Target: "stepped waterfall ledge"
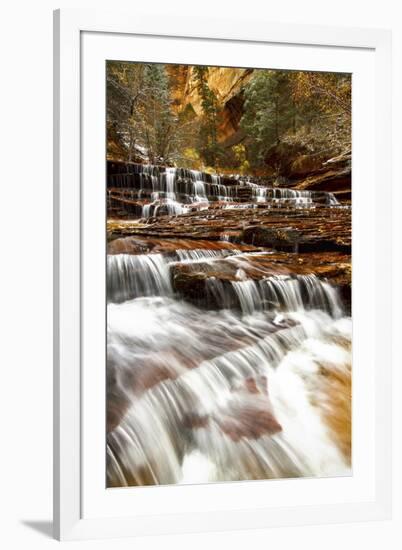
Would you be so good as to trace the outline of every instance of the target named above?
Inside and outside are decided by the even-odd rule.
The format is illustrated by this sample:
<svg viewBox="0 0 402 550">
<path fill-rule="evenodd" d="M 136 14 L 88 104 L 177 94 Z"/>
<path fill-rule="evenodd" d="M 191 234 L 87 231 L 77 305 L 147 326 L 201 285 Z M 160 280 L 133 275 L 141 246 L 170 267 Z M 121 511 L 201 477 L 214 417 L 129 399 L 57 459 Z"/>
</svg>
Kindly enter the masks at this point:
<svg viewBox="0 0 402 550">
<path fill-rule="evenodd" d="M 106 429 L 107 487 L 119 487 L 351 475 L 351 440 L 352 372 L 350 75 L 121 62 L 107 62 L 107 257 L 106 266 L 107 334 L 106 369 L 107 394 Z"/>
</svg>

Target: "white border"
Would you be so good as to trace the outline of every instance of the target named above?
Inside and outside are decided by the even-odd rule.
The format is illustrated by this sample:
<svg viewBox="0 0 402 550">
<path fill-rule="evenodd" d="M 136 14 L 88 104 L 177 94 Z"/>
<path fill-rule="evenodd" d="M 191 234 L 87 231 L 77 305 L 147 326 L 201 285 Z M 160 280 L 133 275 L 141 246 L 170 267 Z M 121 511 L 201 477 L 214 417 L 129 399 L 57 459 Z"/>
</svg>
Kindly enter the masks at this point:
<svg viewBox="0 0 402 550">
<path fill-rule="evenodd" d="M 375 127 L 374 104 L 374 55 L 372 50 L 327 48 L 303 46 L 303 56 L 299 55 L 300 46 L 259 43 L 247 43 L 194 39 L 183 48 L 183 38 L 154 38 L 125 35 L 114 36 L 100 33 L 82 33 L 82 81 L 81 86 L 82 120 L 82 239 L 82 378 L 85 398 L 82 405 L 82 518 L 125 516 L 134 517 L 152 513 L 180 513 L 233 510 L 239 507 L 267 508 L 286 506 L 355 502 L 374 498 L 374 448 L 373 431 L 375 402 L 374 387 L 375 366 L 373 348 L 365 342 L 375 343 L 375 318 L 365 313 L 366 297 L 374 294 L 375 255 L 373 251 L 375 209 L 374 144 Z M 105 384 L 100 372 L 105 372 L 105 268 L 105 242 L 103 238 L 105 223 L 104 191 L 105 123 L 105 59 L 132 59 L 134 54 L 137 61 L 156 61 L 166 59 L 176 63 L 215 63 L 220 66 L 236 63 L 246 66 L 252 62 L 255 67 L 265 67 L 307 70 L 347 71 L 353 74 L 353 120 L 355 139 L 353 151 L 354 204 L 365 202 L 365 208 L 355 209 L 353 226 L 355 278 L 362 281 L 353 291 L 354 320 L 354 355 L 353 359 L 354 405 L 353 424 L 358 427 L 353 434 L 353 477 L 327 479 L 259 481 L 243 483 L 185 486 L 171 486 L 158 488 L 104 489 L 105 469 L 105 415 L 98 413 L 105 410 Z"/>
<path fill-rule="evenodd" d="M 215 530 L 372 519 L 390 516 L 390 300 L 389 267 L 390 203 L 381 199 L 390 188 L 390 130 L 389 90 L 390 36 L 387 32 L 274 25 L 259 21 L 250 26 L 241 21 L 197 20 L 134 17 L 74 10 L 55 14 L 55 243 L 60 252 L 55 262 L 55 536 L 59 538 L 82 538 L 172 532 Z M 303 68 L 320 68 L 331 70 L 351 70 L 354 74 L 354 89 L 368 90 L 366 102 L 354 102 L 353 122 L 359 125 L 354 130 L 354 280 L 367 282 L 353 287 L 354 306 L 373 296 L 364 325 L 367 345 L 358 347 L 366 349 L 367 379 L 366 391 L 354 392 L 354 423 L 363 439 L 355 448 L 370 450 L 370 438 L 373 444 L 368 460 L 359 464 L 359 457 L 354 456 L 354 478 L 245 483 L 100 491 L 99 477 L 104 471 L 97 451 L 104 435 L 104 424 L 90 411 L 99 411 L 93 398 L 102 395 L 102 364 L 95 360 L 95 354 L 103 353 L 103 342 L 93 340 L 104 324 L 103 271 L 98 270 L 96 280 L 89 269 L 105 260 L 90 251 L 101 250 L 104 218 L 99 212 L 103 201 L 104 119 L 99 114 L 103 104 L 99 92 L 99 61 L 106 58 L 140 59 L 136 47 L 145 41 L 143 59 L 150 61 L 155 40 L 160 45 L 162 39 L 132 35 L 166 35 L 167 28 L 170 36 L 182 36 L 183 29 L 191 29 L 192 35 L 204 38 L 201 49 L 198 40 L 184 40 L 187 48 L 178 48 L 173 39 L 163 41 L 164 61 L 189 62 L 242 65 L 208 53 L 211 43 L 207 38 L 220 38 L 219 51 L 236 49 L 238 59 L 250 48 L 254 54 L 267 47 L 286 56 L 292 53 L 286 68 L 299 67 L 296 44 L 303 45 Z M 84 104 L 82 198 L 80 184 L 80 56 L 83 60 Z M 102 39 L 79 41 L 83 31 L 120 34 L 111 38 L 108 34 L 96 35 Z M 376 125 L 363 126 L 368 107 L 376 117 Z M 321 47 L 310 48 L 311 43 L 347 48 L 326 49 L 325 58 Z M 372 251 L 376 236 L 382 251 L 380 259 Z M 89 313 L 92 322 L 101 319 L 95 328 L 85 329 Z M 81 350 L 81 329 L 80 306 L 83 306 L 83 345 Z M 267 482 L 275 501 L 267 502 Z M 93 147 L 85 147 L 86 139 L 90 136 Z M 80 368 L 85 364 L 81 390 Z M 85 103 L 86 92 L 94 101 Z M 99 391 L 87 391 L 94 383 Z M 355 185 L 355 181 L 367 184 L 365 188 Z M 252 496 L 258 506 L 248 505 Z M 381 360 L 374 352 L 381 347 Z M 201 506 L 194 508 L 195 495 Z M 378 170 L 374 179 L 374 160 Z M 84 216 L 80 227 L 80 208 Z M 91 196 L 91 208 L 85 208 Z M 134 52 L 127 57 L 127 47 Z M 82 287 L 80 277 L 81 266 L 83 270 Z M 237 510 L 239 501 L 245 509 Z M 84 434 L 81 442 L 81 420 Z M 232 29 L 221 33 L 220 28 Z M 100 309 L 94 314 L 96 303 Z"/>
</svg>

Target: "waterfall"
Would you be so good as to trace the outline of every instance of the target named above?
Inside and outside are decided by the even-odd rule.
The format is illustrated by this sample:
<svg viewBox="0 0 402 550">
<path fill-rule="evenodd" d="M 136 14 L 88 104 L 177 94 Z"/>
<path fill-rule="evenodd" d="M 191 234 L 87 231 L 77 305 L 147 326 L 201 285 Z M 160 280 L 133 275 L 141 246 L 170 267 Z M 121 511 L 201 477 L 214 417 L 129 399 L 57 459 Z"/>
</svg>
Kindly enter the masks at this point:
<svg viewBox="0 0 402 550">
<path fill-rule="evenodd" d="M 199 180 L 194 181 L 195 198 L 198 200 L 208 200 L 206 194 L 206 190 L 204 182 Z"/>
<path fill-rule="evenodd" d="M 268 303 L 276 309 L 281 309 L 289 311 L 297 311 L 307 309 L 315 309 L 326 311 L 336 318 L 340 317 L 342 313 L 342 306 L 336 289 L 324 281 L 322 281 L 314 275 L 300 275 L 295 277 L 283 276 L 277 276 L 262 280 L 259 286 L 263 300 Z"/>
<path fill-rule="evenodd" d="M 150 203 L 144 205 L 142 211 L 142 217 L 147 218 L 148 218 L 152 215 L 151 214 L 152 203 Z"/>
<path fill-rule="evenodd" d="M 311 310 L 315 309 L 325 311 L 336 319 L 344 313 L 337 290 L 326 282 L 321 280 L 314 275 L 284 276 L 278 275 L 255 281 L 249 279 L 231 282 L 231 287 L 223 285 L 220 280 L 213 278 L 209 282 L 209 291 L 218 305 L 222 308 L 226 308 L 230 304 L 237 304 L 244 315 L 250 315 L 257 311 L 263 310 L 270 311 L 290 311 Z M 233 289 L 236 299 L 232 300 L 231 289 Z"/>
<path fill-rule="evenodd" d="M 243 254 L 236 250 L 192 249 L 193 250 L 179 249 L 172 254 L 157 254 L 131 255 L 127 254 L 109 255 L 107 263 L 107 294 L 110 301 L 118 302 L 141 296 L 157 296 L 168 295 L 172 293 L 170 269 L 176 264 L 187 265 L 197 271 L 214 262 L 225 258 L 239 266 L 236 277 L 241 280 L 234 280 L 228 285 L 212 276 L 206 279 L 206 291 L 213 295 L 215 300 L 220 308 L 225 308 L 236 303 L 245 315 L 261 310 L 280 310 L 295 311 L 307 309 L 315 309 L 326 311 L 336 319 L 344 313 L 337 289 L 314 275 L 279 275 L 260 278 L 257 282 L 247 277 L 242 268 L 246 266 L 253 267 L 252 261 L 253 257 L 258 257 L 260 252 Z M 265 271 L 260 269 L 262 276 Z"/>
<path fill-rule="evenodd" d="M 175 186 L 176 172 L 175 168 L 167 168 L 165 173 L 166 181 L 166 187 L 167 197 L 170 199 L 174 200 L 176 199 Z"/>
<path fill-rule="evenodd" d="M 334 413 L 328 380 L 350 380 L 351 342 L 351 321 L 345 316 L 337 289 L 314 275 L 273 275 L 254 280 L 247 276 L 247 268 L 261 253 L 242 253 L 235 249 L 177 249 L 168 253 L 109 255 L 107 264 L 108 324 L 107 366 L 108 370 L 108 405 L 114 413 L 107 439 L 107 486 L 121 486 L 327 475 L 349 473 L 349 463 L 334 440 L 324 421 L 325 415 Z M 222 267 L 221 262 L 228 262 L 236 268 L 237 279 L 228 282 L 215 276 L 207 276 L 205 283 L 205 304 L 211 296 L 216 307 L 203 309 L 189 303 L 176 294 L 172 286 L 172 269 L 182 266 L 194 273 L 204 273 L 205 266 L 214 273 Z M 318 376 L 322 369 L 328 374 L 323 377 Z"/>
<path fill-rule="evenodd" d="M 239 253 L 237 250 L 227 250 L 203 249 L 181 250 L 179 249 L 175 252 L 181 264 L 182 263 L 188 262 L 193 265 L 198 261 L 203 262 L 201 261 L 223 258 L 231 255 L 235 255 Z"/>
<path fill-rule="evenodd" d="M 254 281 L 250 280 L 243 281 L 232 282 L 233 287 L 238 297 L 241 309 L 244 314 L 251 314 L 255 311 L 261 309 L 262 304 L 261 301 L 261 296 L 258 287 Z"/>
<path fill-rule="evenodd" d="M 349 314 L 346 252 L 334 248 L 323 219 L 330 218 L 336 227 L 345 211 L 333 193 L 280 187 L 259 178 L 221 175 L 183 168 L 131 164 L 108 176 L 107 201 L 111 232 L 107 260 L 107 487 L 114 487 L 345 475 L 351 474 L 351 352 L 352 326 Z M 290 237 L 289 247 L 270 246 L 271 233 L 280 240 Z M 301 233 L 313 249 L 291 248 Z M 320 275 L 334 278 L 339 288 Z M 314 250 L 317 241 L 322 252 Z"/>
<path fill-rule="evenodd" d="M 266 200 L 268 189 L 264 187 L 259 187 L 257 186 L 252 188 L 253 194 L 257 202 L 263 202 Z"/>
<path fill-rule="evenodd" d="M 117 255 L 108 255 L 107 262 L 107 292 L 108 300 L 115 302 L 119 302 L 142 296 L 152 296 L 167 295 L 171 293 L 171 288 L 168 264 L 165 258 L 160 254 L 138 255 L 119 254 Z"/>
<path fill-rule="evenodd" d="M 235 250 L 191 249 L 193 250 L 178 249 L 172 254 L 149 254 L 133 255 L 127 254 L 107 255 L 107 292 L 108 300 L 112 302 L 119 302 L 142 296 L 166 296 L 172 293 L 170 268 L 177 263 L 194 265 L 200 262 L 211 261 L 239 253 Z"/>
<path fill-rule="evenodd" d="M 164 484 L 186 482 L 328 475 L 334 470 L 346 474 L 348 470 L 347 462 L 332 441 L 327 429 L 310 399 L 315 377 L 322 364 L 338 372 L 337 376 L 348 376 L 349 351 L 341 342 L 350 341 L 351 326 L 333 319 L 324 312 L 288 314 L 284 329 L 278 330 L 275 321 L 263 316 L 241 318 L 232 313 L 203 312 L 192 306 L 166 298 L 144 298 L 121 305 L 110 304 L 108 361 L 112 365 L 122 353 L 124 360 L 117 361 L 120 367 L 115 373 L 119 380 L 133 378 L 133 391 L 128 393 L 129 406 L 121 421 L 108 435 L 108 485 Z M 208 465 L 201 481 L 198 471 L 191 468 L 194 452 Z M 319 390 L 325 400 L 325 378 Z M 197 469 L 199 460 L 192 465 Z M 152 376 L 156 379 L 150 386 Z"/>
<path fill-rule="evenodd" d="M 205 174 L 203 172 L 196 170 L 190 170 L 191 178 L 192 178 L 194 182 L 201 181 L 203 181 L 203 178 L 205 178 Z"/>
<path fill-rule="evenodd" d="M 209 174 L 196 170 L 190 170 L 172 167 L 162 167 L 150 165 L 127 165 L 128 172 L 109 175 L 108 180 L 108 196 L 109 204 L 113 205 L 113 201 L 121 208 L 128 207 L 123 201 L 128 198 L 132 201 L 141 201 L 139 208 L 134 208 L 135 212 L 140 211 L 139 217 L 148 218 L 152 216 L 176 216 L 186 213 L 190 207 L 194 209 L 204 209 L 209 203 L 220 202 L 228 208 L 251 207 L 258 205 L 268 208 L 296 207 L 301 208 L 314 208 L 318 205 L 324 205 L 330 207 L 336 207 L 341 206 L 333 193 L 266 186 L 254 182 L 249 178 L 222 177 L 216 174 Z M 128 213 L 132 215 L 132 209 Z"/>
</svg>

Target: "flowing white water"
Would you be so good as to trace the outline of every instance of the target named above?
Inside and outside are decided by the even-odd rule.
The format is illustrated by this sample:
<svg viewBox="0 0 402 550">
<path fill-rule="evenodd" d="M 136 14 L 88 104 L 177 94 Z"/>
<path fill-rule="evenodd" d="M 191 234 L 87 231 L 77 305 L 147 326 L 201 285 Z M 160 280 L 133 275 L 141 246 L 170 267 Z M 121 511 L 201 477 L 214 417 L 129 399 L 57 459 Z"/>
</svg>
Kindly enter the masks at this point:
<svg viewBox="0 0 402 550">
<path fill-rule="evenodd" d="M 331 402 L 328 387 L 332 380 L 350 377 L 351 320 L 344 314 L 335 288 L 313 276 L 269 276 L 257 281 L 249 280 L 244 271 L 249 254 L 228 255 L 231 251 L 199 250 L 177 250 L 174 254 L 118 255 L 108 257 L 108 347 L 107 351 L 108 405 L 114 416 L 107 439 L 107 468 L 108 486 L 180 483 L 307 476 L 347 475 L 351 465 L 325 420 L 328 410 L 335 419 L 338 412 Z M 171 271 L 176 264 L 194 264 L 193 269 L 200 270 L 203 262 L 211 266 L 223 259 L 239 266 L 239 279 L 226 284 L 213 276 L 206 279 L 205 306 L 211 294 L 221 309 L 201 309 L 184 301 L 173 293 Z"/>
<path fill-rule="evenodd" d="M 208 201 L 206 193 L 206 190 L 204 182 L 198 180 L 194 182 L 195 198 L 198 201 Z"/>
<path fill-rule="evenodd" d="M 176 198 L 176 195 L 174 185 L 176 176 L 176 172 L 175 168 L 167 168 L 165 173 L 166 179 L 166 185 L 167 197 L 173 200 L 177 199 Z"/>
<path fill-rule="evenodd" d="M 333 193 L 275 187 L 270 187 L 258 184 L 249 179 L 229 178 L 224 179 L 215 174 L 211 175 L 197 170 L 189 170 L 170 167 L 165 168 L 151 165 L 131 165 L 132 173 L 124 174 L 115 174 L 111 176 L 110 187 L 121 188 L 124 192 L 124 197 L 133 201 L 142 200 L 142 217 L 159 216 L 167 215 L 174 216 L 187 212 L 189 207 L 199 209 L 206 208 L 210 202 L 217 201 L 228 203 L 227 207 L 232 208 L 242 206 L 248 208 L 263 204 L 268 208 L 284 207 L 299 208 L 314 208 L 319 204 L 334 207 L 341 206 Z M 112 199 L 113 194 L 109 194 L 109 204 Z"/>
<path fill-rule="evenodd" d="M 258 253 L 242 253 L 233 249 L 186 249 L 165 253 L 109 255 L 107 261 L 107 385 L 108 395 L 107 478 L 109 486 L 160 484 L 289 477 L 347 475 L 350 471 L 349 437 L 338 428 L 350 422 L 350 405 L 351 321 L 345 314 L 336 288 L 312 275 L 274 275 L 255 260 Z M 130 174 L 114 174 L 108 194 L 108 208 L 113 207 L 113 189 L 117 188 L 136 217 L 177 216 L 194 209 L 207 209 L 218 200 L 217 208 L 277 208 L 292 209 L 340 206 L 332 193 L 269 187 L 244 178 L 226 178 L 194 170 L 146 165 L 129 165 Z M 175 292 L 177 273 L 193 273 L 198 286 L 186 291 Z M 225 229 L 220 235 L 221 241 L 237 240 L 237 234 Z"/>
<path fill-rule="evenodd" d="M 124 301 L 133 297 L 159 295 L 169 295 L 171 291 L 170 276 L 167 262 L 161 254 L 137 255 L 120 254 L 118 255 L 109 255 L 107 259 L 107 295 L 109 300 L 117 302 Z"/>
</svg>

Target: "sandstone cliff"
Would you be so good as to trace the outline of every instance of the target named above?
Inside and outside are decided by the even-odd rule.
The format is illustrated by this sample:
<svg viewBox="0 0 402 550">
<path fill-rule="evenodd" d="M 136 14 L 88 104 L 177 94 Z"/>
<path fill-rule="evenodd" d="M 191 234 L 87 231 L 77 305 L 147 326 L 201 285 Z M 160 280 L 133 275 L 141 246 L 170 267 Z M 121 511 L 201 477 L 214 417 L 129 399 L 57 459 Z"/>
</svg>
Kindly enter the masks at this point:
<svg viewBox="0 0 402 550">
<path fill-rule="evenodd" d="M 239 142 L 242 138 L 239 124 L 243 111 L 243 87 L 250 79 L 254 69 L 211 67 L 208 72 L 207 83 L 210 89 L 216 94 L 221 110 L 218 131 L 218 139 L 223 144 L 229 146 Z M 170 76 L 173 89 L 172 95 L 175 109 L 180 112 L 186 108 L 192 108 L 196 116 L 202 116 L 201 98 L 198 91 L 193 66 L 175 65 L 168 65 L 167 69 Z"/>
</svg>

